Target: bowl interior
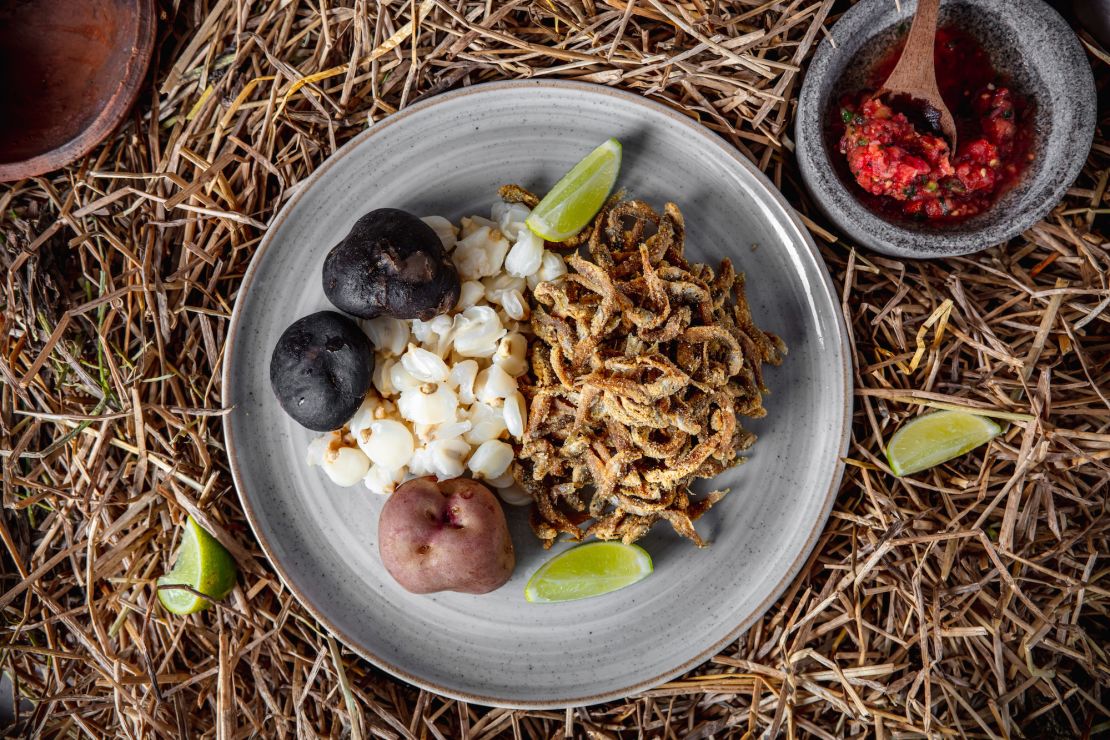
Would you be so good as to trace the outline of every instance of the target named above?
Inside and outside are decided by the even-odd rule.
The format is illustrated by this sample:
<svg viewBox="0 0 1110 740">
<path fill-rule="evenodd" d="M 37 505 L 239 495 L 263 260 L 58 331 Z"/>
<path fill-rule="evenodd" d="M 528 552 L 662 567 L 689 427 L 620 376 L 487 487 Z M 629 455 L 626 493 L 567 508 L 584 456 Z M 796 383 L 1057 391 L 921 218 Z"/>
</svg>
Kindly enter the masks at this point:
<svg viewBox="0 0 1110 740">
<path fill-rule="evenodd" d="M 1052 8 L 1040 0 L 952 0 L 941 5 L 940 25 L 955 25 L 978 41 L 1001 76 L 1030 103 L 1029 116 L 1033 158 L 1019 179 L 983 213 L 955 223 L 918 222 L 884 215 L 868 206 L 848 171 L 829 128 L 828 114 L 845 92 L 854 92 L 866 86 L 865 79 L 906 30 L 916 8 L 915 0 L 862 0 L 843 15 L 820 46 L 805 76 L 797 120 L 798 160 L 807 185 L 818 204 L 839 227 L 857 241 L 892 255 L 918 257 L 966 254 L 1011 239 L 1045 215 L 1079 173 L 1094 132 L 1095 92 L 1089 65 L 1071 29 Z"/>
<path fill-rule="evenodd" d="M 129 104 L 135 85 L 120 84 L 140 43 L 141 29 L 151 22 L 149 10 L 143 11 L 147 3 L 134 0 L 0 0 L 0 78 L 5 81 L 4 95 L 0 97 L 0 167 L 39 158 L 74 141 L 96 128 L 97 122 L 114 98 L 125 97 L 124 109 Z"/>
<path fill-rule="evenodd" d="M 1049 99 L 1045 84 L 1038 71 L 1021 53 L 1021 44 L 1015 29 L 997 24 L 990 12 L 975 4 L 953 3 L 942 6 L 938 23 L 939 27 L 954 26 L 971 35 L 987 53 L 993 67 L 1013 91 L 1030 102 L 1025 124 L 1032 133 L 1031 162 L 1011 188 L 1001 193 L 991 208 L 970 218 L 956 222 L 918 222 L 872 210 L 875 215 L 899 227 L 925 234 L 972 231 L 988 227 L 999 218 L 999 214 L 1021 207 L 1039 168 L 1045 166 L 1040 153 L 1044 151 L 1053 123 L 1051 111 L 1036 102 Z M 824 101 L 824 116 L 834 112 L 842 95 L 855 93 L 866 87 L 872 71 L 908 32 L 909 20 L 897 20 L 883 27 L 861 47 L 854 63 L 845 67 Z M 864 207 L 871 208 L 861 197 L 860 189 L 847 167 L 846 157 L 838 151 L 838 141 L 830 126 L 825 126 L 823 139 L 826 155 L 847 191 Z"/>
</svg>

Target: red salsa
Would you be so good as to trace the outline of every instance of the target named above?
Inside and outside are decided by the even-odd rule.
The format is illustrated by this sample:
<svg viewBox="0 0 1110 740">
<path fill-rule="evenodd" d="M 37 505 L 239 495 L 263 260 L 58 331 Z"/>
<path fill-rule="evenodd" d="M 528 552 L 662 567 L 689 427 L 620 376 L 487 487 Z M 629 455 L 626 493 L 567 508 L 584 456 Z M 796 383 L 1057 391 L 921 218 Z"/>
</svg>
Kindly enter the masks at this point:
<svg viewBox="0 0 1110 740">
<path fill-rule="evenodd" d="M 959 220 L 983 212 L 1018 179 L 1030 159 L 1029 103 L 1010 89 L 1006 81 L 998 76 L 980 45 L 964 32 L 950 27 L 938 29 L 935 54 L 938 87 L 957 124 L 958 150 L 953 157 L 945 138 L 916 126 L 902 110 L 894 110 L 887 100 L 874 97 L 874 90 L 887 78 L 901 52 L 901 44 L 877 65 L 869 79 L 870 89 L 842 97 L 833 124 L 851 175 L 866 193 L 872 206 L 888 214 L 928 220 Z"/>
</svg>

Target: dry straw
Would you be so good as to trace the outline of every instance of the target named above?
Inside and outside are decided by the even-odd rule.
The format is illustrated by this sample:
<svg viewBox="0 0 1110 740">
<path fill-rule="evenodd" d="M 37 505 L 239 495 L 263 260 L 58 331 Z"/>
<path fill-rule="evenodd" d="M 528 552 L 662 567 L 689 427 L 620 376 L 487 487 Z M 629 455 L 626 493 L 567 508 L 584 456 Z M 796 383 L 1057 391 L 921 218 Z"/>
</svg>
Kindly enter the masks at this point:
<svg viewBox="0 0 1110 740">
<path fill-rule="evenodd" d="M 147 91 L 120 133 L 68 170 L 0 188 L 4 313 L 0 344 L 3 504 L 0 520 L 0 664 L 37 705 L 15 732 L 27 737 L 653 737 L 1082 737 L 1107 731 L 1110 676 L 1107 484 L 1110 479 L 1110 258 L 1103 234 L 1110 146 L 1100 135 L 1083 174 L 1051 216 L 1003 248 L 948 261 L 902 262 L 855 250 L 829 233 L 797 187 L 788 134 L 801 68 L 840 7 L 827 0 L 562 0 L 354 2 L 342 7 L 329 0 L 162 0 L 161 38 Z M 348 138 L 407 104 L 448 88 L 508 77 L 564 77 L 629 88 L 684 112 L 725 137 L 766 171 L 806 215 L 838 284 L 854 344 L 858 397 L 848 474 L 828 526 L 801 577 L 749 632 L 702 668 L 646 694 L 598 707 L 555 712 L 514 712 L 469 706 L 398 684 L 339 646 L 298 606 L 268 567 L 244 522 L 227 470 L 219 416 L 221 350 L 236 289 L 265 226 L 299 183 Z M 226 603 L 200 616 L 173 618 L 156 605 L 153 579 L 167 569 L 183 518 L 191 512 L 231 549 L 243 567 L 239 586 Z M 1004 435 L 967 457 L 909 480 L 895 480 L 885 468 L 881 443 L 903 420 L 932 408 L 969 408 L 1010 423 Z M 1104 82 L 1106 56 L 1087 43 Z"/>
</svg>

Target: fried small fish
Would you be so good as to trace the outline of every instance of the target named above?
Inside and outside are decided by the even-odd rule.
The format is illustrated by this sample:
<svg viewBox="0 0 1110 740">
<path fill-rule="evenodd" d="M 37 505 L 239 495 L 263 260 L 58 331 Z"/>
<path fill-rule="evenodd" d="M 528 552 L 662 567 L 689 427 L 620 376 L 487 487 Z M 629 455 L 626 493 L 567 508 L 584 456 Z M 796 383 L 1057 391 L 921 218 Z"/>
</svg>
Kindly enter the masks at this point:
<svg viewBox="0 0 1110 740">
<path fill-rule="evenodd" d="M 762 364 L 778 365 L 787 351 L 781 339 L 755 326 L 744 293 L 744 279 L 726 258 L 717 269 L 685 260 L 685 222 L 678 206 L 667 202 L 661 214 L 642 201 L 611 198 L 587 228 L 563 247 L 585 247 L 567 258 L 569 273 L 534 290 L 532 369 L 522 388 L 529 405 L 529 421 L 519 455 L 518 475 L 536 503 L 531 519 L 535 534 L 549 547 L 561 534 L 578 541 L 588 536 L 631 543 L 646 534 L 656 522 L 665 521 L 700 547 L 705 545 L 692 524 L 725 494 L 721 491 L 693 498 L 689 487 L 696 478 L 709 478 L 738 463 L 756 438 L 740 426 L 737 416 L 764 416 Z M 519 186 L 504 186 L 502 196 L 517 203 L 534 204 L 537 198 Z"/>
</svg>

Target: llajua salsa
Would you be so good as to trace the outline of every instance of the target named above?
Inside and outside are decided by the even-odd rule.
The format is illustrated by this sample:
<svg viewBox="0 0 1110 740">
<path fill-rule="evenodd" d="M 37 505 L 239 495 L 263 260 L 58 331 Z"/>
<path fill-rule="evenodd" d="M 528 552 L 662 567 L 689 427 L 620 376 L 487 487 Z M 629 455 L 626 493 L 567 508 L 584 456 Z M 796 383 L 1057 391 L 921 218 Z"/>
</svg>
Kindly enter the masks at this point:
<svg viewBox="0 0 1110 740">
<path fill-rule="evenodd" d="M 870 87 L 860 93 L 843 96 L 832 124 L 839 135 L 839 146 L 857 183 L 872 197 L 867 202 L 883 212 L 928 220 L 958 220 L 981 213 L 1015 182 L 1031 159 L 1029 126 L 1030 105 L 995 72 L 986 53 L 972 37 L 957 29 L 948 27 L 938 30 L 935 55 L 938 86 L 957 123 L 959 152 L 953 157 L 943 136 L 919 131 L 904 113 L 893 109 L 888 101 L 874 97 L 874 90 L 885 80 L 900 55 L 901 43 L 877 65 L 869 79 Z"/>
</svg>

